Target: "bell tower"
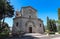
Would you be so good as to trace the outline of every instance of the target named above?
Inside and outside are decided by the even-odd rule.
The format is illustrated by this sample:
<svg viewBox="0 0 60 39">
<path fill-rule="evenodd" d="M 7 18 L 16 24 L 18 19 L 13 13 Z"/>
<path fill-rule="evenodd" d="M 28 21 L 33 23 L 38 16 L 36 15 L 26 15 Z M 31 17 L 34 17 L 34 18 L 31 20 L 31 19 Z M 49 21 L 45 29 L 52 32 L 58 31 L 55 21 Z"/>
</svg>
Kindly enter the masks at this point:
<svg viewBox="0 0 60 39">
<path fill-rule="evenodd" d="M 17 9 L 15 17 L 21 17 L 21 14 Z"/>
</svg>

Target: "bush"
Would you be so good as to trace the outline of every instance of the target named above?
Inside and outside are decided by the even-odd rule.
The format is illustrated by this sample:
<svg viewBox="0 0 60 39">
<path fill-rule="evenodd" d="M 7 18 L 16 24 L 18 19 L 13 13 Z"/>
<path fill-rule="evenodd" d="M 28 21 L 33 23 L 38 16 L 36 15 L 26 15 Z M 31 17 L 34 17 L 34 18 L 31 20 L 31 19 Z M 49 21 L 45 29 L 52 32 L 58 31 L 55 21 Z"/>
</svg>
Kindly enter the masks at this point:
<svg viewBox="0 0 60 39">
<path fill-rule="evenodd" d="M 58 33 L 60 34 L 60 30 Z"/>
<path fill-rule="evenodd" d="M 51 32 L 48 34 L 55 34 L 55 32 Z"/>
<path fill-rule="evenodd" d="M 0 33 L 0 37 L 8 37 L 10 35 L 7 33 Z"/>
</svg>

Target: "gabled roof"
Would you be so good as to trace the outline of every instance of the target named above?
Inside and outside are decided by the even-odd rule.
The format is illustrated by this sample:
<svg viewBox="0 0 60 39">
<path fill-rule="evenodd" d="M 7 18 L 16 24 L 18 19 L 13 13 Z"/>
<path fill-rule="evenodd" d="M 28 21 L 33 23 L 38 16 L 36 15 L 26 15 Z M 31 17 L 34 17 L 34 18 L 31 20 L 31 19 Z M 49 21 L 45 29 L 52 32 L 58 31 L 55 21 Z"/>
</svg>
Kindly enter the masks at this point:
<svg viewBox="0 0 60 39">
<path fill-rule="evenodd" d="M 31 8 L 36 11 L 37 11 L 37 10 L 30 6 L 26 6 L 21 8 Z"/>
</svg>

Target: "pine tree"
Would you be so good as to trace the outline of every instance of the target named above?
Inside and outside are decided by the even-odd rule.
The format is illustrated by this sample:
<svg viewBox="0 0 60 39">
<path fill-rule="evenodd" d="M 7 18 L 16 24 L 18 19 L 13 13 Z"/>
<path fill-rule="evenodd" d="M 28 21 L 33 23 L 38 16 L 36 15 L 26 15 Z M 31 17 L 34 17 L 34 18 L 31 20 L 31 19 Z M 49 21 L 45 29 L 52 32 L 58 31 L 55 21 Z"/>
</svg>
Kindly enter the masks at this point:
<svg viewBox="0 0 60 39">
<path fill-rule="evenodd" d="M 47 15 L 47 30 L 49 30 L 49 17 Z"/>
<path fill-rule="evenodd" d="M 11 3 L 6 0 L 0 0 L 0 20 L 3 20 L 3 24 L 6 17 L 13 17 L 14 13 L 14 9 L 12 5 L 9 4 Z"/>
<path fill-rule="evenodd" d="M 51 32 L 56 32 L 57 30 L 56 24 L 55 20 L 49 19 L 49 17 L 47 17 L 47 29 Z"/>
</svg>

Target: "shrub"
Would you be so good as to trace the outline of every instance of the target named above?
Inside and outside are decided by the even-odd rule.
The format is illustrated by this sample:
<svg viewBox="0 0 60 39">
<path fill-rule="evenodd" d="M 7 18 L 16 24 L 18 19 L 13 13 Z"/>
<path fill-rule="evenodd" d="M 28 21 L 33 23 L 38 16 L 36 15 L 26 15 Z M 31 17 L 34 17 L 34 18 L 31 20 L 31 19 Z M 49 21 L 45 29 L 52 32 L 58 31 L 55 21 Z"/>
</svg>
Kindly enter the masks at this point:
<svg viewBox="0 0 60 39">
<path fill-rule="evenodd" d="M 48 34 L 55 34 L 55 32 L 51 32 Z"/>
</svg>

